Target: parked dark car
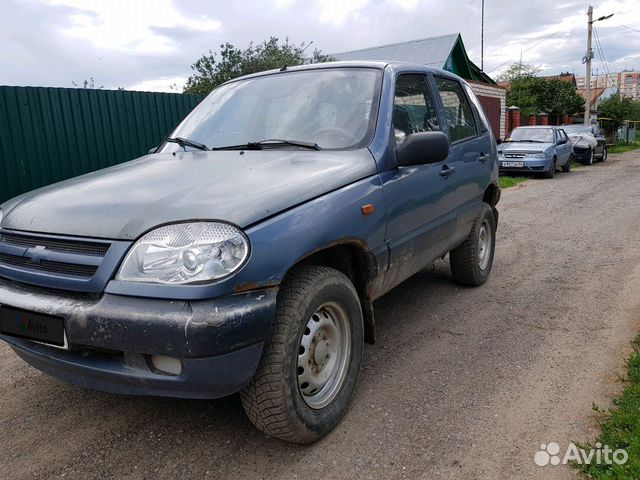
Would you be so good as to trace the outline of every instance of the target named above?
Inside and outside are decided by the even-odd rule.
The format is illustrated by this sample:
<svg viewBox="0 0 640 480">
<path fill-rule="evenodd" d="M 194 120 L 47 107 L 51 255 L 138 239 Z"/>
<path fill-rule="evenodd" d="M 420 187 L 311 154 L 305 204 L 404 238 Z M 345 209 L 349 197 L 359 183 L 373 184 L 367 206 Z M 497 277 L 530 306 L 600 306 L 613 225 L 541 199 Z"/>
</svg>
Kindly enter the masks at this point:
<svg viewBox="0 0 640 480">
<path fill-rule="evenodd" d="M 573 158 L 572 149 L 572 144 L 563 129 L 555 126 L 524 126 L 514 129 L 506 142 L 501 144 L 498 149 L 500 172 L 536 173 L 541 174 L 547 178 L 553 178 L 557 169 L 561 168 L 563 172 L 570 172 Z"/>
<path fill-rule="evenodd" d="M 463 285 L 480 286 L 489 276 L 493 263 L 499 194 L 496 145 L 484 112 L 468 85 L 456 75 L 418 65 L 344 62 L 286 68 L 233 80 L 216 89 L 187 116 L 153 154 L 29 193 L 4 203 L 0 215 L 0 335 L 25 361 L 46 373 L 79 385 L 115 393 L 193 398 L 217 398 L 240 391 L 242 404 L 251 421 L 262 431 L 290 442 L 313 442 L 335 427 L 345 412 L 357 382 L 365 340 L 374 343 L 374 300 L 448 252 L 453 278 Z"/>
<path fill-rule="evenodd" d="M 597 146 L 593 147 L 586 145 L 574 145 L 573 149 L 575 160 L 587 165 L 591 165 L 596 161 L 606 161 L 608 154 L 608 150 L 605 137 L 603 133 L 597 125 L 589 124 L 574 124 L 570 125 L 565 125 L 561 127 L 568 135 L 577 134 L 587 134 L 593 136 L 597 142 Z"/>
</svg>

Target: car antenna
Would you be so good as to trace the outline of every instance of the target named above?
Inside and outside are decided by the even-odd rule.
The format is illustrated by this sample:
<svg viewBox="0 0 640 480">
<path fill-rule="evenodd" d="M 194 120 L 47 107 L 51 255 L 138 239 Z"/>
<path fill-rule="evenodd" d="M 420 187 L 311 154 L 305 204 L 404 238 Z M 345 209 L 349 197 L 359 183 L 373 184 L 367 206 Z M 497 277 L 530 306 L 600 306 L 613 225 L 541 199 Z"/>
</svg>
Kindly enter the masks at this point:
<svg viewBox="0 0 640 480">
<path fill-rule="evenodd" d="M 288 66 L 287 64 L 286 64 L 282 66 L 280 70 L 282 72 L 286 71 Z"/>
</svg>

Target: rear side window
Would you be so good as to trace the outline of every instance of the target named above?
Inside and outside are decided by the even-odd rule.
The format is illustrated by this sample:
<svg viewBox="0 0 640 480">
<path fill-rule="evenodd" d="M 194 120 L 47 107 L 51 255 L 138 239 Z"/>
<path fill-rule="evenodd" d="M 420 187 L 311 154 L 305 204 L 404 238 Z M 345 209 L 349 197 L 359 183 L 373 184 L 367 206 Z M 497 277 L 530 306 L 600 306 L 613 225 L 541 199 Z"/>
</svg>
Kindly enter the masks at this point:
<svg viewBox="0 0 640 480">
<path fill-rule="evenodd" d="M 470 104 L 459 82 L 452 80 L 439 77 L 435 77 L 436 85 L 443 103 L 445 116 L 448 124 L 452 143 L 461 140 L 472 137 L 477 135 L 477 130 L 476 121 Z"/>
<path fill-rule="evenodd" d="M 433 100 L 428 90 L 425 76 L 417 74 L 399 75 L 396 82 L 393 111 L 393 124 L 396 141 L 399 145 L 411 133 L 441 130 Z"/>
</svg>

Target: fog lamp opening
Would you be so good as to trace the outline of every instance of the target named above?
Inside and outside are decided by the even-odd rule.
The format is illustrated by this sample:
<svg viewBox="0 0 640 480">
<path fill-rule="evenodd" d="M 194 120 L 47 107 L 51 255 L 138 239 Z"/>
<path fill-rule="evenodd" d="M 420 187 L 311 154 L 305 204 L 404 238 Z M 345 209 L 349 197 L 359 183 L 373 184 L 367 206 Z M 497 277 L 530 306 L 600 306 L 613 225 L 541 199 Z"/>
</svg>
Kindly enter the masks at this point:
<svg viewBox="0 0 640 480">
<path fill-rule="evenodd" d="M 182 366 L 181 361 L 177 358 L 161 355 L 151 355 L 151 363 L 155 369 L 162 373 L 179 376 L 182 370 Z"/>
</svg>

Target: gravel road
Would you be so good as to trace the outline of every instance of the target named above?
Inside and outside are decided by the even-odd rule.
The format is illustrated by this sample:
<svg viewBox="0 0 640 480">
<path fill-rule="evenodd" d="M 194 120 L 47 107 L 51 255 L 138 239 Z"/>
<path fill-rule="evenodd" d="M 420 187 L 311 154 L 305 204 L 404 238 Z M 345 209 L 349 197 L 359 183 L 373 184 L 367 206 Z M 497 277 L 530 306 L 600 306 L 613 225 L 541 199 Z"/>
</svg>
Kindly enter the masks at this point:
<svg viewBox="0 0 640 480">
<path fill-rule="evenodd" d="M 23 363 L 5 344 L 0 345 L 0 465 L 2 478 L 278 478 L 423 478 L 496 479 L 575 478 L 575 473 L 566 466 L 537 467 L 532 460 L 541 443 L 584 441 L 598 433 L 592 403 L 606 407 L 623 386 L 624 360 L 630 351 L 630 342 L 640 329 L 640 154 L 632 152 L 546 180 L 533 180 L 503 193 L 496 259 L 490 282 L 477 289 L 460 288 L 452 282 L 446 262 L 438 261 L 433 270 L 416 275 L 376 303 L 378 344 L 365 346 L 364 367 L 351 409 L 339 427 L 322 441 L 307 448 L 285 444 L 256 432 L 245 417 L 236 397 L 215 401 L 193 401 L 115 396 L 81 389 L 50 378 Z"/>
</svg>

